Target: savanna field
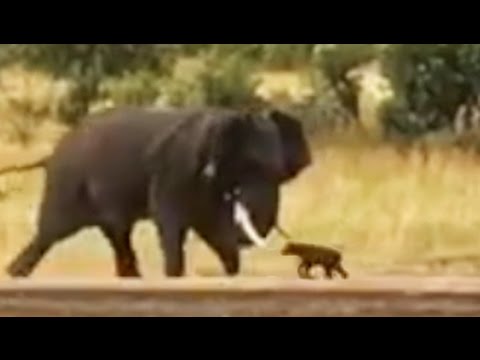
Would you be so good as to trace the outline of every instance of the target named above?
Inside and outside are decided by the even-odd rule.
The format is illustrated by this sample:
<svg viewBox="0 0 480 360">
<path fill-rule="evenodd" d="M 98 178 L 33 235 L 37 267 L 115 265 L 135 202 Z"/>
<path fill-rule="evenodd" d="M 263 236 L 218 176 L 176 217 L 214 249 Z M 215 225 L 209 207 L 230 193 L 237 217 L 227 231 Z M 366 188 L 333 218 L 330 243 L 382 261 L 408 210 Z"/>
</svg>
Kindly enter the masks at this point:
<svg viewBox="0 0 480 360">
<path fill-rule="evenodd" d="M 282 189 L 280 224 L 296 241 L 333 246 L 343 250 L 345 266 L 353 276 L 402 274 L 409 275 L 480 275 L 480 156 L 449 147 L 430 148 L 428 162 L 417 149 L 402 155 L 390 144 L 372 144 L 367 141 L 343 141 L 311 139 L 314 156 L 314 164 L 297 179 Z M 3 272 L 6 265 L 32 237 L 35 231 L 35 221 L 44 184 L 44 170 L 38 170 L 0 176 L 0 278 L 7 277 Z M 33 278 L 73 277 L 110 279 L 114 277 L 113 255 L 106 241 L 97 229 L 86 229 L 56 246 L 39 265 Z M 280 257 L 279 252 L 285 241 L 273 230 L 267 249 L 256 249 L 243 253 L 243 276 L 267 276 L 296 277 L 296 263 L 294 259 Z M 0 169 L 11 165 L 25 163 L 50 153 L 64 130 L 46 120 L 36 130 L 28 147 L 1 140 L 0 145 Z M 138 223 L 133 235 L 133 241 L 143 275 L 150 278 L 163 277 L 162 254 L 159 248 L 156 233 L 151 223 Z M 191 234 L 187 249 L 187 269 L 189 276 L 213 276 L 224 275 L 220 263 L 204 244 Z M 31 76 L 21 83 L 22 75 L 10 70 L 2 84 L 10 84 L 13 95 L 17 89 L 39 90 L 27 95 L 39 103 L 51 101 L 40 96 L 49 92 L 37 84 Z M 271 88 L 295 88 L 296 93 L 302 92 L 297 78 L 283 75 L 267 78 Z M 11 131 L 15 124 L 12 113 L 0 113 L 0 133 Z"/>
<path fill-rule="evenodd" d="M 343 264 L 351 278 L 329 281 L 320 276 L 313 281 L 298 279 L 296 259 L 280 255 L 286 239 L 273 229 L 266 248 L 243 251 L 240 278 L 228 279 L 218 259 L 196 235 L 190 232 L 186 248 L 187 278 L 165 279 L 162 253 L 155 228 L 151 222 L 138 222 L 131 237 L 143 278 L 139 281 L 116 278 L 112 248 L 97 228 L 84 229 L 54 246 L 40 263 L 30 279 L 10 279 L 5 272 L 7 266 L 33 237 L 45 182 L 44 168 L 0 175 L 0 316 L 377 316 L 478 316 L 480 312 L 480 99 L 480 44 L 1 44 L 0 51 L 0 173 L 7 167 L 31 163 L 51 153 L 63 134 L 85 121 L 84 115 L 124 105 L 163 107 L 220 106 L 247 109 L 273 106 L 289 112 L 303 122 L 312 149 L 313 165 L 282 188 L 279 226 L 297 242 L 330 246 L 343 252 Z M 313 275 L 323 275 L 319 268 Z"/>
<path fill-rule="evenodd" d="M 480 158 L 451 148 L 431 148 L 427 162 L 421 153 L 414 151 L 402 156 L 390 145 L 342 145 L 333 141 L 326 143 L 314 140 L 314 165 L 296 180 L 283 188 L 280 224 L 298 241 L 329 245 L 343 249 L 345 265 L 353 276 L 395 274 L 422 275 L 478 275 L 480 271 Z M 3 271 L 6 265 L 30 239 L 35 229 L 35 219 L 44 183 L 44 170 L 36 170 L 19 174 L 13 173 L 0 177 L 0 267 Z M 35 274 L 35 278 L 68 277 L 110 278 L 114 276 L 113 257 L 107 242 L 97 229 L 87 229 L 55 247 L 41 264 Z M 243 257 L 243 276 L 295 276 L 295 260 L 280 257 L 279 251 L 284 241 L 274 230 L 269 247 L 246 252 Z M 138 253 L 140 266 L 145 277 L 163 277 L 162 260 L 154 227 L 148 222 L 138 224 L 133 235 L 134 246 Z M 50 152 L 58 136 L 51 128 L 38 132 L 40 139 L 25 149 L 15 145 L 3 145 L 0 151 L 0 167 L 28 161 Z M 217 258 L 197 239 L 191 235 L 187 248 L 188 274 L 192 276 L 222 276 L 222 270 Z"/>
</svg>

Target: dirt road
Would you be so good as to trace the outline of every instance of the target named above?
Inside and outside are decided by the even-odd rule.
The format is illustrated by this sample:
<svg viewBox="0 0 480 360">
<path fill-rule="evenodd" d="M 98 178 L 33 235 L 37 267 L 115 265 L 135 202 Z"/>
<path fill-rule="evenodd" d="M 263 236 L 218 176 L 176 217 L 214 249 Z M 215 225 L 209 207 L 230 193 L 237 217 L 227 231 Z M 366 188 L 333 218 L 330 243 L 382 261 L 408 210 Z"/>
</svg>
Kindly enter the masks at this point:
<svg viewBox="0 0 480 360">
<path fill-rule="evenodd" d="M 156 282 L 140 281 L 83 282 L 68 280 L 46 282 L 37 280 L 0 283 L 0 316 L 476 316 L 480 315 L 480 279 L 470 278 L 429 278 L 377 277 L 328 282 L 320 280 L 314 281 L 285 280 L 274 278 L 240 278 L 235 280 L 223 279 L 189 279 L 174 281 L 160 280 Z"/>
</svg>

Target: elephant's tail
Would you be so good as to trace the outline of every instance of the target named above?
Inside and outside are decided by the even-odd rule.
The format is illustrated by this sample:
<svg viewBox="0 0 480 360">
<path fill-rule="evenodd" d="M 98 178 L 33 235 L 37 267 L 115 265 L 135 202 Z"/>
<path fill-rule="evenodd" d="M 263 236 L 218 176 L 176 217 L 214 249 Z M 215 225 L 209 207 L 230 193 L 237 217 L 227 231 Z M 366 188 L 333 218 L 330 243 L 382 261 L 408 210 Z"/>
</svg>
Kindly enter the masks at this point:
<svg viewBox="0 0 480 360">
<path fill-rule="evenodd" d="M 42 167 L 42 168 L 46 167 L 51 156 L 49 155 L 45 157 L 40 159 L 33 162 L 22 165 L 16 165 L 0 169 L 0 175 L 2 175 L 13 172 L 18 172 L 27 171 Z"/>
</svg>

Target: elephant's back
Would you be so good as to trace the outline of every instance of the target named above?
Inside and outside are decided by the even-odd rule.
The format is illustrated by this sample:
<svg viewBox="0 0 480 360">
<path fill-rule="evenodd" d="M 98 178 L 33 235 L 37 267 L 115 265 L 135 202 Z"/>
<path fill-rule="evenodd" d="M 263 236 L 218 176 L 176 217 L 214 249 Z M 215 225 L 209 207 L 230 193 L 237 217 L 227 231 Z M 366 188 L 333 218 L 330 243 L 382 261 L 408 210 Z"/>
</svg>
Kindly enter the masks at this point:
<svg viewBox="0 0 480 360">
<path fill-rule="evenodd" d="M 181 123 L 202 118 L 206 114 L 220 113 L 224 110 L 198 108 L 163 110 L 151 110 L 133 107 L 126 107 L 108 111 L 102 114 L 91 115 L 85 118 L 81 126 L 67 135 L 57 146 L 47 170 L 53 176 L 57 173 L 70 173 L 74 176 L 93 176 L 100 177 L 124 187 L 127 182 L 141 182 L 146 175 L 145 153 L 148 147 L 156 136 L 168 133 L 175 130 Z"/>
<path fill-rule="evenodd" d="M 96 120 L 85 127 L 80 135 L 80 144 L 83 153 L 81 166 L 91 175 L 104 178 L 105 181 L 114 181 L 122 188 L 132 182 L 132 186 L 136 185 L 143 186 L 143 180 L 147 175 L 145 160 L 145 152 L 148 146 L 158 134 L 167 132 L 179 120 L 166 114 L 158 114 L 140 109 L 128 109 L 124 110 L 118 110 Z"/>
<path fill-rule="evenodd" d="M 92 181 L 121 194 L 144 185 L 146 174 L 143 155 L 147 145 L 158 132 L 167 131 L 174 122 L 166 116 L 160 117 L 139 109 L 130 108 L 111 111 L 107 113 L 87 117 L 82 125 L 65 136 L 58 144 L 47 166 L 47 185 L 54 187 L 60 186 L 64 189 L 70 183 L 74 186 L 78 183 Z"/>
</svg>

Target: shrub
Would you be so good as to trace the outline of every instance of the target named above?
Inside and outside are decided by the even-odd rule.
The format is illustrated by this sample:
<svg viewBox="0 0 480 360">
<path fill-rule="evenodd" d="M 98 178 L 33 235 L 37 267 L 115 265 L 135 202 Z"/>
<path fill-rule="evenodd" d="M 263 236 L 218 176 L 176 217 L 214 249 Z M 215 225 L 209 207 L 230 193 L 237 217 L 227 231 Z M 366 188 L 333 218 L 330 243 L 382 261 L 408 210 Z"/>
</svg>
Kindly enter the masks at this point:
<svg viewBox="0 0 480 360">
<path fill-rule="evenodd" d="M 26 143 L 30 141 L 35 130 L 44 120 L 52 120 L 58 117 L 61 105 L 68 96 L 70 89 L 69 84 L 64 81 L 56 81 L 49 75 L 43 72 L 28 70 L 21 66 L 16 65 L 2 69 L 0 72 L 0 90 L 3 94 L 0 98 L 1 130 L 6 139 Z"/>
<path fill-rule="evenodd" d="M 164 79 L 162 87 L 162 98 L 165 103 L 169 105 L 178 106 L 207 105 L 212 106 L 240 106 L 247 105 L 254 101 L 255 82 L 253 80 L 253 73 L 251 64 L 240 57 L 234 54 L 224 57 L 215 56 L 210 54 L 202 58 L 180 64 L 170 77 Z"/>
<path fill-rule="evenodd" d="M 358 66 L 369 62 L 379 56 L 385 47 L 380 44 L 319 44 L 314 49 L 314 62 L 316 69 L 321 72 L 335 93 L 338 100 L 344 109 L 351 113 L 354 117 L 358 117 L 357 95 L 355 87 L 349 78 L 349 72 Z"/>
<path fill-rule="evenodd" d="M 160 82 L 160 78 L 157 74 L 147 71 L 136 71 L 138 72 L 125 74 L 125 76 L 108 78 L 101 82 L 99 88 L 99 96 L 100 102 L 106 102 L 110 103 L 114 106 L 125 105 L 144 105 L 153 103 L 160 95 L 161 89 Z"/>
<path fill-rule="evenodd" d="M 286 70 L 291 70 L 310 66 L 310 63 L 312 59 L 312 54 L 316 44 L 262 44 L 262 54 L 261 58 L 264 66 L 269 69 Z"/>
<path fill-rule="evenodd" d="M 476 44 L 400 44 L 390 46 L 384 54 L 383 59 L 384 71 L 391 80 L 396 93 L 396 116 L 392 115 L 389 120 L 398 123 L 402 122 L 403 127 L 419 133 L 423 133 L 452 126 L 457 112 L 462 105 L 476 102 L 476 98 L 480 95 L 480 45 Z"/>
<path fill-rule="evenodd" d="M 117 77 L 120 88 L 117 94 L 121 92 L 138 93 L 138 82 L 131 87 L 137 87 L 135 91 L 125 90 L 125 78 L 130 73 L 141 73 L 147 71 L 157 75 L 166 73 L 174 60 L 174 56 L 180 49 L 176 46 L 157 44 L 7 44 L 0 46 L 0 65 L 4 66 L 13 63 L 20 63 L 28 68 L 42 70 L 56 79 L 65 79 L 72 83 L 72 88 L 68 97 L 64 99 L 60 108 L 61 119 L 71 124 L 75 124 L 79 118 L 88 112 L 92 103 L 96 101 L 107 92 L 113 93 L 110 85 Z M 139 75 L 130 79 L 144 83 L 144 78 Z M 144 93 L 150 95 L 150 89 Z M 137 96 L 133 101 L 139 101 Z M 126 102 L 132 100 L 123 98 Z"/>
</svg>

